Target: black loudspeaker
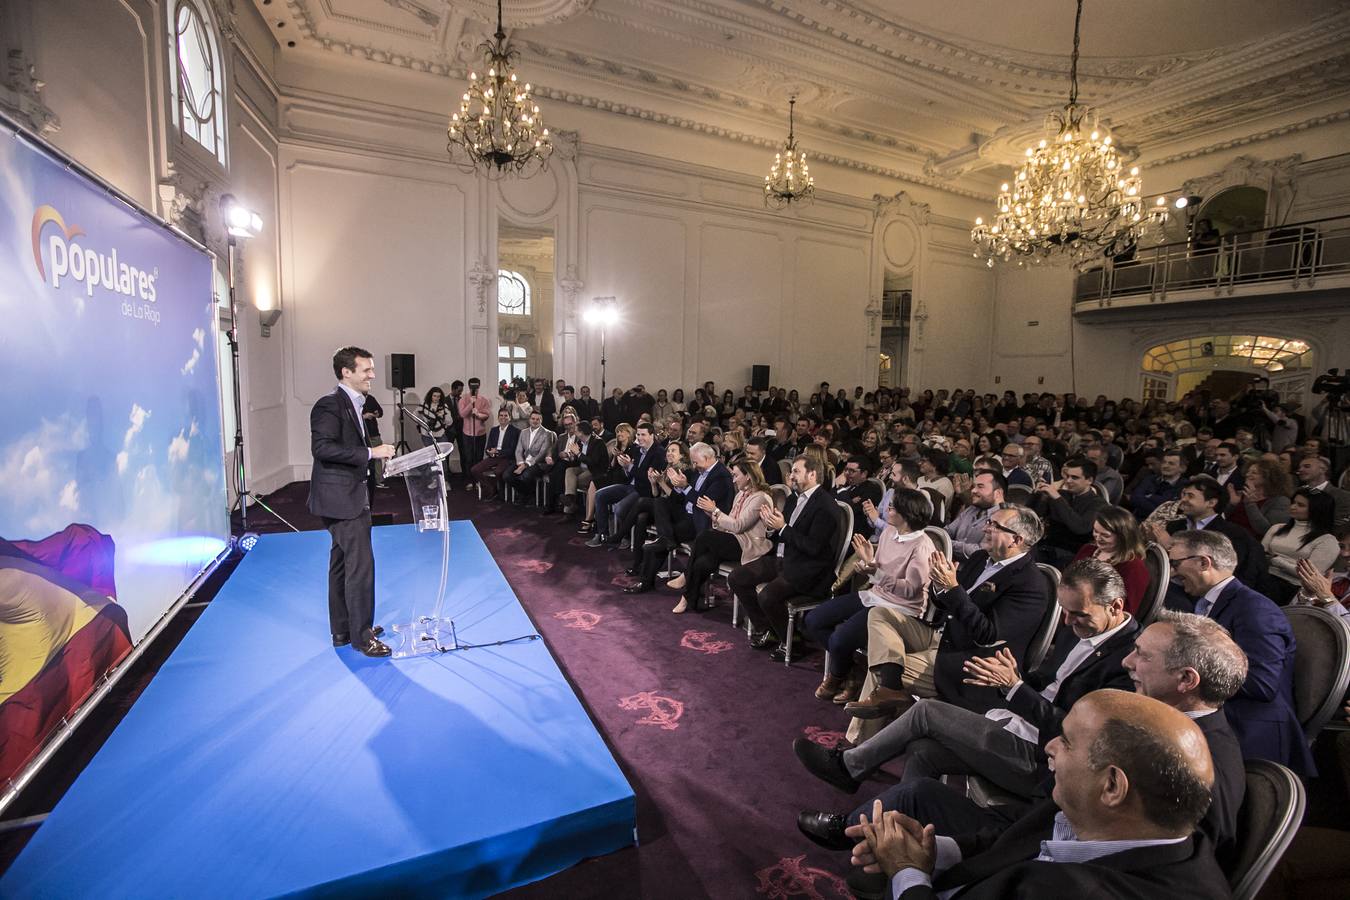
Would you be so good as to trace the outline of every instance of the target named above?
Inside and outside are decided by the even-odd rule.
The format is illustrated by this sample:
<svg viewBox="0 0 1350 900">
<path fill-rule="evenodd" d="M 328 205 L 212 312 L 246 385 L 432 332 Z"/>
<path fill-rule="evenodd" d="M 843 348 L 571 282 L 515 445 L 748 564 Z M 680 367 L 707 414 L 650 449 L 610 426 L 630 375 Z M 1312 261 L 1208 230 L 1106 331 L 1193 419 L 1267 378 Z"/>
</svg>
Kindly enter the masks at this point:
<svg viewBox="0 0 1350 900">
<path fill-rule="evenodd" d="M 768 390 L 770 382 L 770 367 L 767 365 L 752 365 L 752 380 L 751 384 L 754 391 L 760 392 Z"/>
<path fill-rule="evenodd" d="M 387 356 L 387 370 L 388 386 L 389 390 L 408 389 L 414 388 L 415 383 L 415 354 L 392 353 Z"/>
</svg>

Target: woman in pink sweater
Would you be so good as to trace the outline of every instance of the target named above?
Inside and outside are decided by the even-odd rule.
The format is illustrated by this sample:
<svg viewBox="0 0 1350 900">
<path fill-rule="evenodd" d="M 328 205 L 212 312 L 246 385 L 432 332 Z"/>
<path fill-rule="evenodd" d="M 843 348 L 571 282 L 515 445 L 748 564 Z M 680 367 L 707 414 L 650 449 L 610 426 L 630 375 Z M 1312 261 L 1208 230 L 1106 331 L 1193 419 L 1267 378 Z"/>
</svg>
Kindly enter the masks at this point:
<svg viewBox="0 0 1350 900">
<path fill-rule="evenodd" d="M 861 591 L 830 599 L 808 613 L 803 622 L 803 632 L 829 653 L 824 679 L 816 691 L 816 697 L 842 704 L 853 698 L 860 685 L 847 683 L 855 651 L 867 647 L 867 609 L 876 606 L 889 606 L 915 617 L 922 616 L 927 599 L 932 555 L 936 548 L 923 530 L 929 519 L 930 503 L 926 495 L 916 490 L 899 488 L 894 491 L 890 507 L 886 512 L 887 522 L 874 548 L 863 535 L 854 535 L 853 548 L 860 558 L 854 574 L 870 574 L 870 584 Z"/>
</svg>

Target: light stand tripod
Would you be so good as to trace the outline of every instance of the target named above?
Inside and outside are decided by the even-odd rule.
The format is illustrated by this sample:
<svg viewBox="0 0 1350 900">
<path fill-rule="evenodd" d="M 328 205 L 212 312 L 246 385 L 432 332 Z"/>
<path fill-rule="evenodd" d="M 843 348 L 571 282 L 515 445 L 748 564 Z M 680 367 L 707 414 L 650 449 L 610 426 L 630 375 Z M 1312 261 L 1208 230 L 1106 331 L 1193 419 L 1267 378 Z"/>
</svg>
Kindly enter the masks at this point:
<svg viewBox="0 0 1350 900">
<path fill-rule="evenodd" d="M 397 388 L 398 397 L 396 402 L 397 412 L 396 428 L 397 434 L 397 441 L 394 448 L 396 453 L 407 453 L 411 449 L 405 438 L 405 416 L 407 412 L 405 408 L 405 388 Z"/>
<path fill-rule="evenodd" d="M 252 500 L 292 530 L 298 532 L 298 528 L 272 508 L 258 495 L 247 490 L 247 477 L 244 456 L 244 442 L 242 422 L 241 377 L 239 362 L 238 315 L 236 289 L 236 237 L 232 233 L 228 239 L 227 257 L 230 327 L 227 336 L 231 353 L 231 369 L 234 415 L 236 428 L 233 446 L 234 459 L 233 464 L 237 496 L 229 512 L 231 522 L 236 508 L 240 511 L 241 523 L 240 534 L 248 532 L 248 499 Z"/>
</svg>

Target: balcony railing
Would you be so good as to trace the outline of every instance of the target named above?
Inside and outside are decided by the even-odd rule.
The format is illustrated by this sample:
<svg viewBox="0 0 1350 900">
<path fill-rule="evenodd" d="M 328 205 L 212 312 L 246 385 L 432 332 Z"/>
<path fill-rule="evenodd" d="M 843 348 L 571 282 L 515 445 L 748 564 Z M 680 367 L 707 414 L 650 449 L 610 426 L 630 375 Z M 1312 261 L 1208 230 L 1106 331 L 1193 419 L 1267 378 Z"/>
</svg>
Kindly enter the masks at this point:
<svg viewBox="0 0 1350 900">
<path fill-rule="evenodd" d="M 1120 297 L 1159 303 L 1172 293 L 1210 289 L 1216 296 L 1230 294 L 1238 287 L 1276 282 L 1286 283 L 1295 288 L 1312 287 L 1320 276 L 1350 274 L 1350 216 L 1340 216 L 1224 235 L 1215 246 L 1201 247 L 1188 242 L 1166 244 L 1141 250 L 1134 259 L 1108 262 L 1105 266 L 1081 273 L 1076 280 L 1075 303 L 1097 302 L 1100 306 Z"/>
</svg>

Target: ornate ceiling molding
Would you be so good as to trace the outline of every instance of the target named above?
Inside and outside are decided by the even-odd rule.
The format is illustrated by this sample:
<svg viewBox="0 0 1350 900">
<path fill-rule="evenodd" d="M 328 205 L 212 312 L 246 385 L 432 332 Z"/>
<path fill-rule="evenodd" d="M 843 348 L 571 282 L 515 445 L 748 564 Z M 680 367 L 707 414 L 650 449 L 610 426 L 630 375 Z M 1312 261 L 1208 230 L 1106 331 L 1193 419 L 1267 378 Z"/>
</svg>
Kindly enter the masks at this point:
<svg viewBox="0 0 1350 900">
<path fill-rule="evenodd" d="M 503 5 L 503 24 L 507 29 L 526 28 L 557 24 L 573 19 L 591 10 L 594 0 L 508 0 Z M 497 8 L 495 0 L 454 0 L 454 6 L 474 19 L 495 25 Z"/>
<path fill-rule="evenodd" d="M 765 147 L 777 142 L 754 134 L 777 135 L 785 91 L 812 98 L 799 118 L 810 144 L 835 140 L 833 155 L 808 150 L 818 160 L 985 200 L 987 176 L 970 174 L 1005 165 L 1039 132 L 1044 112 L 1063 102 L 1067 54 L 1012 50 L 925 29 L 887 12 L 885 5 L 857 0 L 585 0 L 507 0 L 506 19 L 511 26 L 547 25 L 584 18 L 586 25 L 517 36 L 544 98 Z M 1252 42 L 1144 58 L 1091 58 L 1083 62 L 1084 98 L 1102 111 L 1123 147 L 1148 149 L 1155 165 L 1339 120 L 1336 113 L 1305 119 L 1306 124 L 1265 128 L 1252 137 L 1239 132 L 1350 92 L 1350 4 L 1337 2 L 1335 11 Z M 474 21 L 495 19 L 494 0 L 286 0 L 291 35 L 309 48 L 458 81 L 464 78 L 482 29 Z M 1216 139 L 1203 151 L 1180 149 L 1208 133 Z M 209 0 L 226 8 L 241 0 Z"/>
<path fill-rule="evenodd" d="M 1318 116 L 1254 133 L 1214 143 L 1171 155 L 1154 158 L 1143 158 L 1142 161 L 1150 167 L 1159 167 L 1259 142 L 1304 130 L 1350 120 L 1350 110 L 1344 110 L 1339 112 Z"/>
</svg>

